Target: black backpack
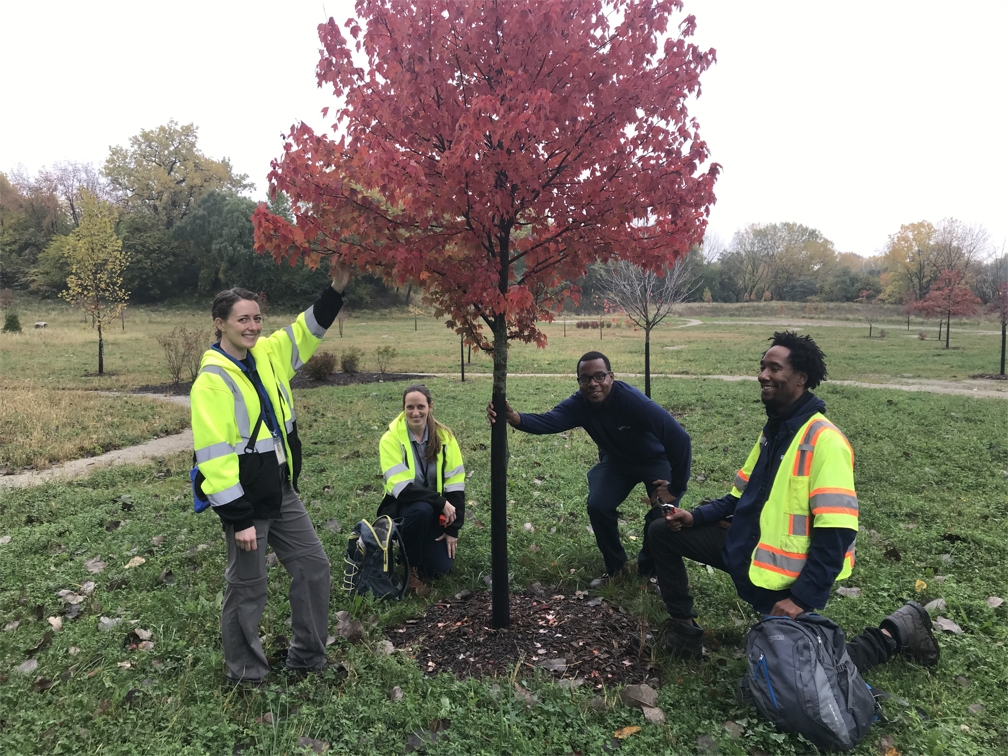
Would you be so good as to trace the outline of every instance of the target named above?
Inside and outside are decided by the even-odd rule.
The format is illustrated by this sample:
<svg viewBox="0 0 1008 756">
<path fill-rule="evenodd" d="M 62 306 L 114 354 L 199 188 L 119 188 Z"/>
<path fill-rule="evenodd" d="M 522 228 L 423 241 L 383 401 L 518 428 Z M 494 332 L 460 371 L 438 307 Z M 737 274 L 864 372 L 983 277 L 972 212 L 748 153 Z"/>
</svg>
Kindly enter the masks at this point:
<svg viewBox="0 0 1008 756">
<path fill-rule="evenodd" d="M 872 693 L 849 656 L 843 632 L 835 623 L 817 614 L 806 613 L 793 620 L 789 617 L 769 616 L 749 629 L 746 642 L 748 673 L 739 683 L 744 698 L 751 700 L 762 715 L 782 731 L 800 734 L 822 750 L 850 750 L 865 737 L 871 725 L 881 711 Z"/>
<path fill-rule="evenodd" d="M 342 589 L 349 595 L 369 593 L 378 599 L 400 600 L 406 593 L 410 572 L 404 544 L 397 523 L 386 514 L 376 518 L 373 524 L 365 520 L 358 521 L 348 540 Z"/>
</svg>

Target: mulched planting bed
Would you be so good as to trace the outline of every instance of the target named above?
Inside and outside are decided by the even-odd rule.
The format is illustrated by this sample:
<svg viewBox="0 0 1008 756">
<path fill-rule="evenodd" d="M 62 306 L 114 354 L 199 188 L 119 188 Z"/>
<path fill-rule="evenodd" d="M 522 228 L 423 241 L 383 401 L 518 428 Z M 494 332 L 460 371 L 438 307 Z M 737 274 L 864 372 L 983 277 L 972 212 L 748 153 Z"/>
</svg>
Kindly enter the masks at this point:
<svg viewBox="0 0 1008 756">
<path fill-rule="evenodd" d="M 488 591 L 473 593 L 465 591 L 430 605 L 424 616 L 388 630 L 388 637 L 395 646 L 410 651 L 423 671 L 430 675 L 449 670 L 459 677 L 490 677 L 509 674 L 514 664 L 519 663 L 519 675 L 533 673 L 537 668 L 557 679 L 565 678 L 578 685 L 577 679 L 596 688 L 643 682 L 658 685 L 660 674 L 647 650 L 638 655 L 636 648 L 643 629 L 638 619 L 598 597 L 589 597 L 584 591 L 571 595 L 558 594 L 534 583 L 525 593 L 512 593 L 510 600 L 510 627 L 496 630 L 491 626 L 491 597 Z"/>
</svg>

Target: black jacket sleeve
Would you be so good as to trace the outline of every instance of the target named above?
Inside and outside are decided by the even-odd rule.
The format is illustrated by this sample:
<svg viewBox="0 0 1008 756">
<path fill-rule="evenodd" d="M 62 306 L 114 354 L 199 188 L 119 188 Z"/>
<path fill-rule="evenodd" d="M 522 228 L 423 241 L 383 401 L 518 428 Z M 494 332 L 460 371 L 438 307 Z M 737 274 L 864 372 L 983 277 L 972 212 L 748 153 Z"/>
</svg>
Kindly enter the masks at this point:
<svg viewBox="0 0 1008 756">
<path fill-rule="evenodd" d="M 332 324 L 343 305 L 343 298 L 341 294 L 337 292 L 329 285 L 325 289 L 313 305 L 313 310 L 316 322 L 323 328 L 328 329 Z"/>
<path fill-rule="evenodd" d="M 811 541 L 805 565 L 790 589 L 792 600 L 807 611 L 824 608 L 827 603 L 832 586 L 843 567 L 843 561 L 847 551 L 856 536 L 856 531 L 848 528 L 813 528 Z"/>
<path fill-rule="evenodd" d="M 254 510 L 252 504 L 243 497 L 240 497 L 226 504 L 212 507 L 222 521 L 222 525 L 232 525 L 237 532 L 254 526 L 253 517 Z"/>
<path fill-rule="evenodd" d="M 455 507 L 456 513 L 456 518 L 452 525 L 445 529 L 446 534 L 452 537 L 457 538 L 460 529 L 464 523 L 465 515 L 465 491 L 452 491 L 445 494 L 447 501 Z"/>
</svg>

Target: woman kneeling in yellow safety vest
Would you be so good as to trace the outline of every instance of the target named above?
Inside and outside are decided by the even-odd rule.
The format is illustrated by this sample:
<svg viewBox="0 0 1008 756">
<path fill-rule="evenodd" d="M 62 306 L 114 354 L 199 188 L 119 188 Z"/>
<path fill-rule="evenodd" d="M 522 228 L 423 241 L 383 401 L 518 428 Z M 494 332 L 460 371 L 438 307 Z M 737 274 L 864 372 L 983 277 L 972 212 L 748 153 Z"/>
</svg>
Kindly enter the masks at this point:
<svg viewBox="0 0 1008 756">
<path fill-rule="evenodd" d="M 385 482 L 385 496 L 377 513 L 401 519 L 400 528 L 411 569 L 409 588 L 419 595 L 425 595 L 429 589 L 422 579 L 442 576 L 452 568 L 459 530 L 464 522 L 465 496 L 465 473 L 458 442 L 448 428 L 434 419 L 432 395 L 424 384 L 412 384 L 404 390 L 402 411 L 390 424 L 379 445 L 380 460 Z"/>
<path fill-rule="evenodd" d="M 290 379 L 311 356 L 342 306 L 342 292 L 349 279 L 349 269 L 339 263 L 331 264 L 332 285 L 290 325 L 261 340 L 262 319 L 256 295 L 239 287 L 227 290 L 215 297 L 212 312 L 218 342 L 205 352 L 190 396 L 195 455 L 199 470 L 195 482 L 222 521 L 227 548 L 226 586 L 222 612 L 222 636 L 227 679 L 259 686 L 270 670 L 259 639 L 259 622 L 267 600 L 266 545 L 270 546 L 291 576 L 290 593 L 292 636 L 286 664 L 295 674 L 324 670 L 330 594 L 330 564 L 296 489 L 301 463 L 301 444 L 298 438 Z"/>
</svg>

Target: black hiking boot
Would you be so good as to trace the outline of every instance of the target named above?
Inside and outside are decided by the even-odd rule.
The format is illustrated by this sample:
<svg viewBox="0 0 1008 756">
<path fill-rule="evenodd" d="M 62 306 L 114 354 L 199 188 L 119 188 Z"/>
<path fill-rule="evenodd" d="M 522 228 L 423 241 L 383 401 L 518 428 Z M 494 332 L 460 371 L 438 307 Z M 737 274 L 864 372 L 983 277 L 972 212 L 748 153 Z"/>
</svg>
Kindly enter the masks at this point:
<svg viewBox="0 0 1008 756">
<path fill-rule="evenodd" d="M 911 601 L 884 619 L 880 626 L 889 632 L 897 642 L 899 652 L 921 664 L 930 667 L 937 664 L 940 656 L 940 648 L 933 634 L 931 621 L 926 609 L 918 603 Z"/>
<path fill-rule="evenodd" d="M 637 564 L 626 561 L 621 567 L 614 576 L 607 572 L 598 578 L 593 579 L 588 586 L 589 589 L 597 589 L 602 587 L 611 582 L 629 575 L 636 571 Z"/>
<path fill-rule="evenodd" d="M 703 642 L 704 629 L 691 619 L 684 619 L 670 618 L 666 623 L 660 637 L 659 646 L 672 655 L 679 658 L 697 660 L 702 660 L 704 651 Z"/>
</svg>

